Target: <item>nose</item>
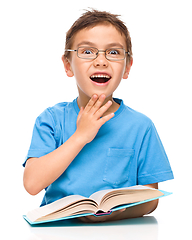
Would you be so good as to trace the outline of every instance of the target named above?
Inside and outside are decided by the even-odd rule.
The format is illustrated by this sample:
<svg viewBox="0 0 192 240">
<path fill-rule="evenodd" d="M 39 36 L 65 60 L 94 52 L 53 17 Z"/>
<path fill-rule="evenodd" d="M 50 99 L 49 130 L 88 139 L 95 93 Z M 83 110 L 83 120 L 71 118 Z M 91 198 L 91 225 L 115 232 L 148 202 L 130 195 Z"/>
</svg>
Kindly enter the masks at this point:
<svg viewBox="0 0 192 240">
<path fill-rule="evenodd" d="M 94 66 L 99 67 L 107 67 L 108 65 L 108 61 L 105 56 L 105 53 L 102 51 L 101 50 L 98 54 L 97 58 L 94 60 Z"/>
</svg>

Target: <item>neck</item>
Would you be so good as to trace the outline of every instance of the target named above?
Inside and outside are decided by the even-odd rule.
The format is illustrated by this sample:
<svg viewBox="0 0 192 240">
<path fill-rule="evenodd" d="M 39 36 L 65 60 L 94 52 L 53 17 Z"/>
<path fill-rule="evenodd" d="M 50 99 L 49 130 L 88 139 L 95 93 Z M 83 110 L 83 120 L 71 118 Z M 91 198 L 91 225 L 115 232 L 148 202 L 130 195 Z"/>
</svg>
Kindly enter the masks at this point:
<svg viewBox="0 0 192 240">
<path fill-rule="evenodd" d="M 105 112 L 104 116 L 113 112 L 117 111 L 119 107 L 119 104 L 114 101 L 112 97 L 112 95 L 107 97 L 106 98 L 103 104 L 102 103 L 102 107 L 104 105 L 110 100 L 112 101 L 112 104 L 110 108 Z M 88 96 L 80 96 L 79 94 L 77 101 L 77 105 L 78 103 L 79 108 L 83 107 L 85 108 L 90 99 L 90 97 Z"/>
</svg>

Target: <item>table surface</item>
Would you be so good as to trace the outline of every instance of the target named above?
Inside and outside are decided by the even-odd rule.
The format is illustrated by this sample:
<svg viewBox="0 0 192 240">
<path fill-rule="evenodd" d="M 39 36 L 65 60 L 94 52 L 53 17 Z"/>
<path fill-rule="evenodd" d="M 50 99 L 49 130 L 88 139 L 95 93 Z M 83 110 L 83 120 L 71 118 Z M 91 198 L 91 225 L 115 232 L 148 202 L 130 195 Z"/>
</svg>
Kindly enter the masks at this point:
<svg viewBox="0 0 192 240">
<path fill-rule="evenodd" d="M 32 227 L 23 219 L 19 209 L 14 209 L 11 219 L 9 215 L 4 216 L 3 226 L 1 223 L 1 234 L 4 239 L 13 239 L 14 236 L 21 240 L 54 240 L 66 239 L 73 240 L 88 239 L 99 240 L 103 239 L 107 240 L 120 239 L 125 240 L 123 239 L 135 240 L 139 239 L 146 240 L 144 239 L 151 240 L 172 239 L 175 237 L 187 236 L 187 239 L 192 239 L 192 236 L 190 228 L 192 223 L 191 218 L 191 212 L 190 199 L 186 200 L 182 202 L 183 195 L 178 193 L 162 199 L 156 211 L 149 215 L 141 218 L 123 220 L 121 221 L 107 223 L 87 224 L 76 221 L 63 221 L 55 223 Z"/>
</svg>

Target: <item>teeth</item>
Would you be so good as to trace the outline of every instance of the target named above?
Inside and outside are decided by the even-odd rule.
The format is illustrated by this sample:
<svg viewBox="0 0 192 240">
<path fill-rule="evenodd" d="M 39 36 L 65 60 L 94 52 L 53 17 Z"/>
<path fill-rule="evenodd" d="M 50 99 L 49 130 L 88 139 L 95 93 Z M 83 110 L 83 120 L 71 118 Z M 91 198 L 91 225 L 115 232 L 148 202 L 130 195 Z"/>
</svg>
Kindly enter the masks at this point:
<svg viewBox="0 0 192 240">
<path fill-rule="evenodd" d="M 96 75 L 92 75 L 91 78 L 108 78 L 109 80 L 110 76 L 108 75 L 98 74 Z"/>
</svg>

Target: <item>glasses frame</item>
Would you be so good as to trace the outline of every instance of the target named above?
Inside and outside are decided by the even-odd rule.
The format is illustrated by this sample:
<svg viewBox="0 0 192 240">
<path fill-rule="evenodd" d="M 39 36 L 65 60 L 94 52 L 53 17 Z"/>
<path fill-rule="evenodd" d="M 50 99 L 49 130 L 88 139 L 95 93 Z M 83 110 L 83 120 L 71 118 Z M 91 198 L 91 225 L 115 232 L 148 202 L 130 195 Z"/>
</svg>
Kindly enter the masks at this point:
<svg viewBox="0 0 192 240">
<path fill-rule="evenodd" d="M 65 49 L 65 51 L 73 52 L 77 52 L 77 56 L 82 59 L 93 60 L 94 60 L 98 57 L 99 53 L 100 52 L 104 52 L 105 54 L 105 58 L 110 61 L 120 61 L 125 59 L 127 53 L 130 57 L 130 52 L 127 51 L 123 48 L 109 48 L 105 50 L 100 50 L 94 47 L 81 46 L 76 49 Z M 88 58 L 80 57 L 78 54 L 78 49 L 84 47 L 95 49 L 97 50 L 96 56 L 93 58 Z M 120 49 L 124 50 L 125 55 L 124 58 L 118 59 L 109 59 L 106 54 L 106 51 L 110 49 Z"/>
</svg>

